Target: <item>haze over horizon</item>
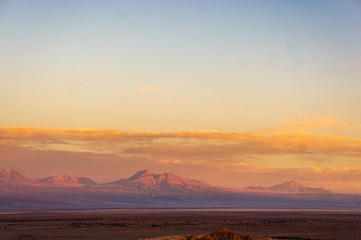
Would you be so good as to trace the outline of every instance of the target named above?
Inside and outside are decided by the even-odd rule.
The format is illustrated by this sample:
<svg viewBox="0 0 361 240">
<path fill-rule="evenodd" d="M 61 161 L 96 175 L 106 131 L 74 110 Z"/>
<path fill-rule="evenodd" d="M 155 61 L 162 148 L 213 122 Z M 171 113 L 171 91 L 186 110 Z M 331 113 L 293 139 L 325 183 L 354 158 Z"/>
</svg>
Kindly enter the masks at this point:
<svg viewBox="0 0 361 240">
<path fill-rule="evenodd" d="M 29 177 L 44 177 L 60 175 L 86 176 L 98 182 L 104 182 L 127 177 L 144 168 L 156 173 L 170 172 L 181 176 L 203 180 L 212 184 L 228 187 L 240 187 L 260 185 L 270 186 L 294 179 L 309 186 L 320 187 L 343 193 L 361 193 L 361 1 L 106 1 L 75 2 L 23 1 L 1 1 L 0 9 L 0 168 L 14 169 Z"/>
</svg>

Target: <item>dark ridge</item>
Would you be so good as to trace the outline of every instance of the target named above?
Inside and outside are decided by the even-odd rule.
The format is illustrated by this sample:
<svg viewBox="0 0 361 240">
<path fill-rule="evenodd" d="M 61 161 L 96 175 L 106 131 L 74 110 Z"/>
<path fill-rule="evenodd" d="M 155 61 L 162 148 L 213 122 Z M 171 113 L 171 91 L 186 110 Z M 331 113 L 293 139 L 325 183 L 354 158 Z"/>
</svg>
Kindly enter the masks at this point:
<svg viewBox="0 0 361 240">
<path fill-rule="evenodd" d="M 224 228 L 221 228 L 215 232 L 208 235 L 203 236 L 200 240 L 256 240 L 260 238 L 255 238 L 251 236 L 247 235 L 244 235 L 233 232 L 232 231 L 228 229 L 223 227 Z M 260 240 L 262 239 L 265 240 L 272 239 L 270 238 L 261 238 Z"/>
</svg>

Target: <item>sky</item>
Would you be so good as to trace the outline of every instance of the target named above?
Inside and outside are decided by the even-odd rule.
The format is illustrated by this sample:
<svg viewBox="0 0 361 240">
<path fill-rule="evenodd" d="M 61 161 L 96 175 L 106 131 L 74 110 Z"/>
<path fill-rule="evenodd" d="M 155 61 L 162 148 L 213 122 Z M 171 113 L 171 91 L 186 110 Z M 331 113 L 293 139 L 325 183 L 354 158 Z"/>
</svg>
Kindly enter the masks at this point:
<svg viewBox="0 0 361 240">
<path fill-rule="evenodd" d="M 272 185 L 288 180 L 296 180 L 310 186 L 327 188 L 340 192 L 361 192 L 361 1 L 119 1 L 20 1 L 0 1 L 0 168 L 11 168 L 31 177 L 43 177 L 67 174 L 90 177 L 99 183 L 128 177 L 138 170 L 147 169 L 156 173 L 168 172 L 228 187 L 244 187 L 250 185 Z"/>
</svg>

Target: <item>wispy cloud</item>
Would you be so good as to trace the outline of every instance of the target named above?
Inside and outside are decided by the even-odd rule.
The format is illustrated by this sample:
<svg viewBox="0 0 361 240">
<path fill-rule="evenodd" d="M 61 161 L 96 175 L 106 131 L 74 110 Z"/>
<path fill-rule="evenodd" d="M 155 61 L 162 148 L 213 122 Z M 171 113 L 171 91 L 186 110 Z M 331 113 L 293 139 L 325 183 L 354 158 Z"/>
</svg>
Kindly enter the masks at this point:
<svg viewBox="0 0 361 240">
<path fill-rule="evenodd" d="M 306 115 L 308 116 L 302 115 L 298 116 L 298 120 L 294 121 L 287 119 L 281 119 L 288 128 L 295 128 L 299 130 L 301 129 L 303 130 L 308 129 L 308 130 L 317 128 L 321 127 L 336 128 L 340 128 L 345 126 L 349 124 L 346 123 L 338 120 L 337 117 L 331 114 L 323 114 L 321 115 L 317 114 L 314 114 L 310 115 Z"/>
</svg>

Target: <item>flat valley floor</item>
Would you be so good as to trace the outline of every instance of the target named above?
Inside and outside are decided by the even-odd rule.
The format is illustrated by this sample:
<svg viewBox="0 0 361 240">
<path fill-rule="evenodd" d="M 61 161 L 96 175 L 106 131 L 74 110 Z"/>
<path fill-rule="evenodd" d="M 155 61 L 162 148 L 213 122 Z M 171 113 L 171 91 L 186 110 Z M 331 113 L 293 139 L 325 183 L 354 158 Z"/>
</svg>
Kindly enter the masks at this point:
<svg viewBox="0 0 361 240">
<path fill-rule="evenodd" d="M 336 211 L 320 210 L 246 210 L 230 209 L 226 210 L 218 209 L 188 210 L 81 210 L 6 212 L 0 212 L 0 240 L 20 239 L 55 240 L 76 240 L 80 239 L 93 240 L 111 240 L 115 239 L 128 240 L 135 240 L 160 236 L 194 234 L 207 234 L 213 232 L 222 227 L 226 227 L 235 232 L 260 237 L 268 236 L 272 237 L 289 236 L 316 239 L 361 239 L 361 210 L 354 210 Z"/>
</svg>

